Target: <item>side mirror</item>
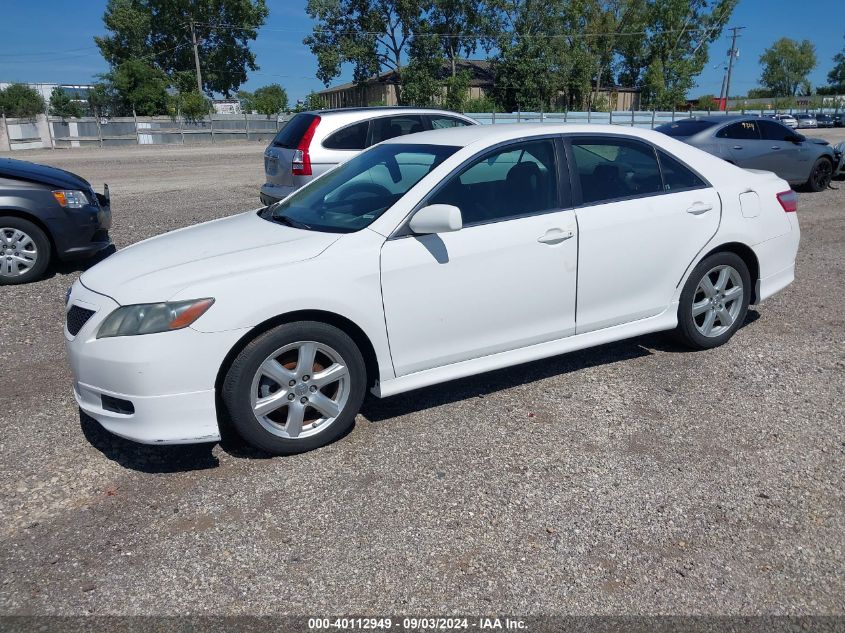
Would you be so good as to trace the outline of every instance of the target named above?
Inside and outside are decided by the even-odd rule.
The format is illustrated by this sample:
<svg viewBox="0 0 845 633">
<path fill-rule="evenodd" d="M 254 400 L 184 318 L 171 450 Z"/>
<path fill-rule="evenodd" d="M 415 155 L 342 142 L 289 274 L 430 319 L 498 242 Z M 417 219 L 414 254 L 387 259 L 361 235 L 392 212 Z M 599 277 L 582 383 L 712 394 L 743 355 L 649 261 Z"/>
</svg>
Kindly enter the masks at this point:
<svg viewBox="0 0 845 633">
<path fill-rule="evenodd" d="M 793 133 L 793 134 L 788 135 L 787 140 L 793 143 L 799 143 L 804 141 L 805 137 L 801 134 Z"/>
<path fill-rule="evenodd" d="M 460 230 L 463 224 L 460 209 L 456 206 L 444 204 L 432 204 L 419 209 L 414 215 L 410 221 L 409 225 L 412 231 L 416 234 L 431 234 L 452 232 Z"/>
</svg>

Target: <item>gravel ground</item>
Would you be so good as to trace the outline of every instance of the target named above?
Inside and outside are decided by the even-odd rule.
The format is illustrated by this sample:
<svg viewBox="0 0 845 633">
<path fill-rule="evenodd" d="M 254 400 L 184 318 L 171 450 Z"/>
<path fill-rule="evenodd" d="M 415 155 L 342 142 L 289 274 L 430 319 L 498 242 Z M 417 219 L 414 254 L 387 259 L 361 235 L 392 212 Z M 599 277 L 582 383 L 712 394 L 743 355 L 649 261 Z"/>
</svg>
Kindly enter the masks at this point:
<svg viewBox="0 0 845 633">
<path fill-rule="evenodd" d="M 61 333 L 64 291 L 79 274 L 79 267 L 63 266 L 42 282 L 1 289 L 0 355 L 7 360 L 0 371 L 0 614 L 293 614 L 498 612 L 520 614 L 845 614 L 845 181 L 822 193 L 799 195 L 802 240 L 796 284 L 750 312 L 746 326 L 723 348 L 696 354 L 678 349 L 664 335 L 643 337 L 382 400 L 370 399 L 351 434 L 329 447 L 296 457 L 265 459 L 235 442 L 189 447 L 144 447 L 112 437 L 80 414 L 73 400 Z M 16 153 L 14 157 L 54 164 L 111 187 L 117 247 L 169 230 L 255 206 L 262 175 L 262 145 L 246 144 L 208 147 L 144 147 Z M 839 130 L 819 134 L 845 138 Z"/>
</svg>

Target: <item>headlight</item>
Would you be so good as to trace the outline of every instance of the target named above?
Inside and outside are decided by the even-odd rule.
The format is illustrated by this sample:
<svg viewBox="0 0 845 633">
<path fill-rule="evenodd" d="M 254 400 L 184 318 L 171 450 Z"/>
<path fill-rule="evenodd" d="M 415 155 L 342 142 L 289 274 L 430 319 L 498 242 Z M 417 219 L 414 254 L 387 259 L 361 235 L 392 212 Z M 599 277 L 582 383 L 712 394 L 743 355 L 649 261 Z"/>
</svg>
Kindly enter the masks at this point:
<svg viewBox="0 0 845 633">
<path fill-rule="evenodd" d="M 58 190 L 52 192 L 54 197 L 60 205 L 60 206 L 68 208 L 81 208 L 89 202 L 84 192 L 77 190 Z"/>
<path fill-rule="evenodd" d="M 208 310 L 214 302 L 213 297 L 204 299 L 150 304 L 139 304 L 120 307 L 109 315 L 100 326 L 97 334 L 97 338 L 138 335 L 162 332 L 181 329 L 189 326 Z"/>
</svg>

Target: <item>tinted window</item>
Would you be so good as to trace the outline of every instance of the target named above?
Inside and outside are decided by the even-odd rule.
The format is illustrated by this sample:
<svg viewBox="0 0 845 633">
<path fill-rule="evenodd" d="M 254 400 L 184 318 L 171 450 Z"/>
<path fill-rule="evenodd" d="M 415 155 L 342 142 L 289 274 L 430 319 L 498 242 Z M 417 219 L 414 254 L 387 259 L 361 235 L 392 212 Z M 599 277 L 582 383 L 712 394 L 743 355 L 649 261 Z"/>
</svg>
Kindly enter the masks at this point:
<svg viewBox="0 0 845 633">
<path fill-rule="evenodd" d="M 313 121 L 319 118 L 315 114 L 299 113 L 292 118 L 277 134 L 273 141 L 272 145 L 284 148 L 295 149 Z"/>
<path fill-rule="evenodd" d="M 759 140 L 760 136 L 756 121 L 741 121 L 733 124 L 729 125 L 718 132 L 716 136 L 720 138 L 724 138 L 740 140 Z"/>
<path fill-rule="evenodd" d="M 323 141 L 323 146 L 328 149 L 349 150 L 363 150 L 366 146 L 366 142 L 369 125 L 369 121 L 365 121 L 343 128 L 332 134 Z"/>
<path fill-rule="evenodd" d="M 540 140 L 512 145 L 484 156 L 451 178 L 428 202 L 455 205 L 461 210 L 464 224 L 469 225 L 495 221 L 553 209 L 559 207 L 554 144 L 553 140 Z"/>
<path fill-rule="evenodd" d="M 780 123 L 773 121 L 767 121 L 758 121 L 757 124 L 761 132 L 763 139 L 767 140 L 782 141 L 786 141 L 795 136 L 795 132 Z"/>
<path fill-rule="evenodd" d="M 571 142 L 581 189 L 583 203 L 592 203 L 640 195 L 648 195 L 662 191 L 663 183 L 654 150 L 651 146 L 633 140 L 583 137 L 574 137 Z"/>
<path fill-rule="evenodd" d="M 677 137 L 685 137 L 694 135 L 707 129 L 714 126 L 714 123 L 710 122 L 687 119 L 665 124 L 657 127 L 656 129 L 661 132 L 670 136 Z"/>
<path fill-rule="evenodd" d="M 369 225 L 397 201 L 424 176 L 456 151 L 456 147 L 446 146 L 391 143 L 365 151 L 303 187 L 283 201 L 272 206 L 262 215 L 267 219 L 300 228 L 341 233 L 356 231 Z"/>
<path fill-rule="evenodd" d="M 662 151 L 658 150 L 658 154 L 663 177 L 664 190 L 669 191 L 705 187 L 706 183 L 687 167 L 679 161 Z"/>
<path fill-rule="evenodd" d="M 371 133 L 370 146 L 387 139 L 424 131 L 421 115 L 402 115 L 375 119 L 371 121 Z"/>
<path fill-rule="evenodd" d="M 432 115 L 428 117 L 430 121 L 432 129 L 440 129 L 445 128 L 467 126 L 472 124 L 463 120 L 452 117 L 435 115 Z"/>
</svg>

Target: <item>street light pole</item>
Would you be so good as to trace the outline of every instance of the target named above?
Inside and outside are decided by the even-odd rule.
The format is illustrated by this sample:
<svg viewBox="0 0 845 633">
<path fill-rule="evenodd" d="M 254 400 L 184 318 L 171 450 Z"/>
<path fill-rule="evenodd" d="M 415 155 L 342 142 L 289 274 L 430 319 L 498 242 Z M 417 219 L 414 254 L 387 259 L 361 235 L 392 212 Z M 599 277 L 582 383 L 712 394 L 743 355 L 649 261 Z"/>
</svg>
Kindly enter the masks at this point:
<svg viewBox="0 0 845 633">
<path fill-rule="evenodd" d="M 198 50 L 198 43 L 194 27 L 194 22 L 191 18 L 190 26 L 192 41 L 198 89 L 199 94 L 202 94 L 202 81 L 200 64 Z"/>
</svg>

